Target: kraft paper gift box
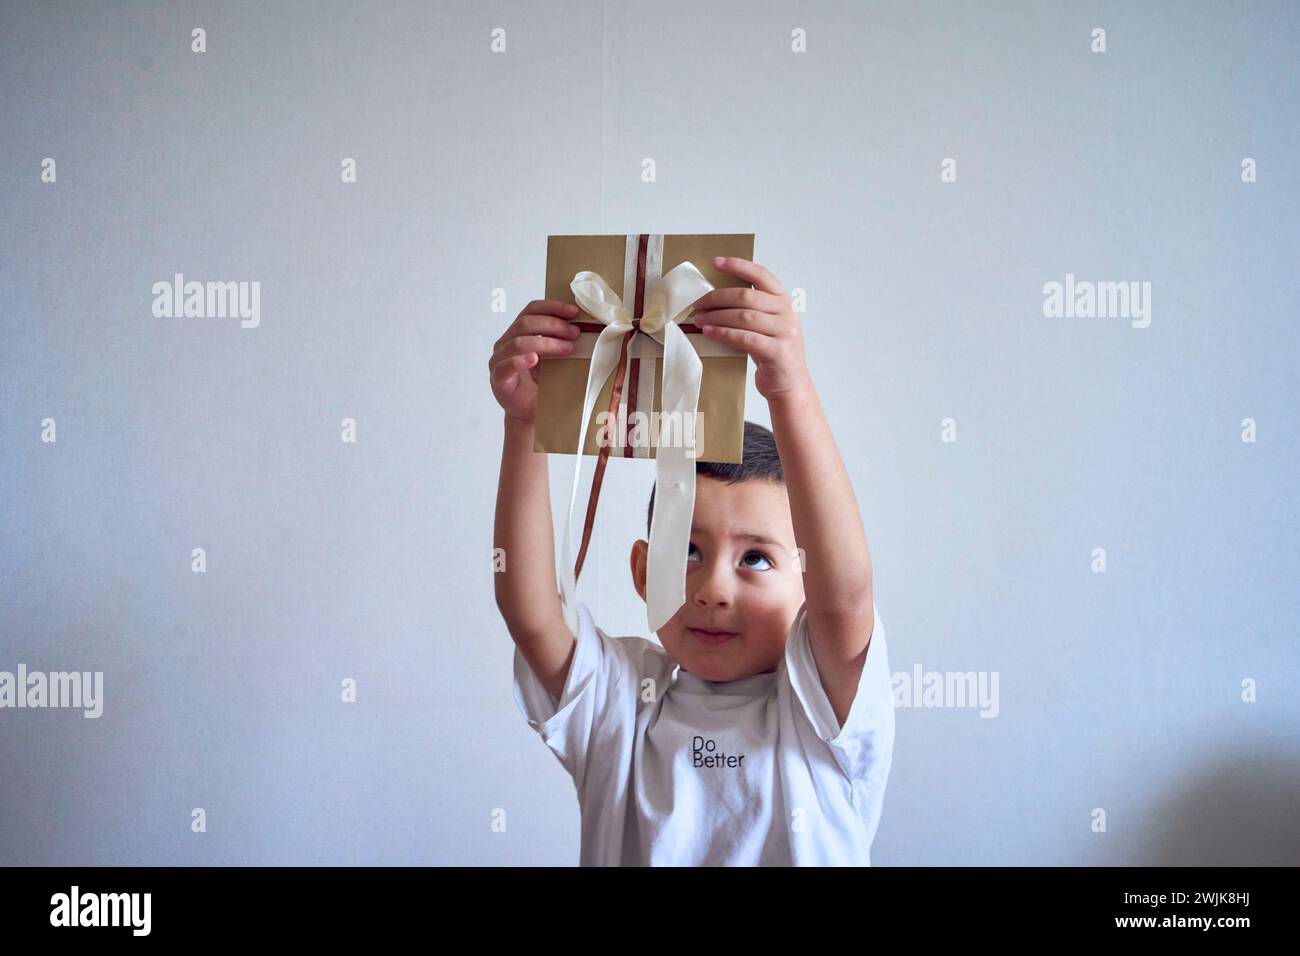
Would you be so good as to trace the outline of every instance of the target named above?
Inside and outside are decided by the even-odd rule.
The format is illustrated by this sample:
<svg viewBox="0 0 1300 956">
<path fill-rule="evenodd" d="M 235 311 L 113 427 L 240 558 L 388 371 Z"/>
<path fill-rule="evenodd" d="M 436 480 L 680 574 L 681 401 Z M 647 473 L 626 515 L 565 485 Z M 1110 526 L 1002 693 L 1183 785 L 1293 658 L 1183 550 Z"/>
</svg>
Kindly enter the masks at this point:
<svg viewBox="0 0 1300 956">
<path fill-rule="evenodd" d="M 543 357 L 539 363 L 534 451 L 575 455 L 574 477 L 563 540 L 560 588 L 567 621 L 576 634 L 575 591 L 593 525 L 603 472 L 610 457 L 654 459 L 656 463 L 656 504 L 651 526 L 646 619 L 654 632 L 684 603 L 684 575 L 694 497 L 695 461 L 741 462 L 748 360 L 746 354 L 703 336 L 690 322 L 691 304 L 713 288 L 750 287 L 749 283 L 715 269 L 715 255 L 753 259 L 754 234 L 634 234 L 548 236 L 545 298 L 575 304 L 580 311 L 573 321 L 583 330 L 570 356 Z M 571 532 L 583 456 L 598 458 L 578 558 L 571 559 Z M 582 455 L 576 455 L 582 432 Z"/>
<path fill-rule="evenodd" d="M 703 446 L 699 460 L 736 463 L 741 460 L 748 360 L 746 355 L 693 332 L 687 336 L 703 363 L 699 406 Z M 571 357 L 545 358 L 539 362 L 539 388 L 534 451 L 567 454 L 575 453 L 591 352 L 600 327 L 598 319 L 583 310 L 573 321 L 584 328 Z M 601 275 L 634 316 L 634 293 L 623 295 L 630 247 L 638 255 L 641 236 L 609 235 L 548 236 L 545 297 L 583 307 L 570 286 L 578 272 L 591 271 Z M 667 234 L 662 237 L 661 276 L 684 262 L 691 262 L 713 288 L 749 287 L 749 283 L 715 269 L 712 258 L 719 255 L 753 259 L 754 234 L 685 235 Z M 662 412 L 663 346 L 649 335 L 637 333 L 629 347 L 628 398 L 641 398 L 634 410 Z M 597 456 L 599 426 L 594 413 L 585 438 L 583 455 Z M 655 447 L 634 447 L 629 443 L 611 453 L 621 457 L 655 457 Z M 608 411 L 614 383 L 612 374 L 597 396 L 596 411 Z M 626 417 L 630 434 L 633 422 L 630 407 Z M 646 233 L 647 256 L 652 237 Z M 652 401 L 643 401 L 648 390 Z"/>
</svg>

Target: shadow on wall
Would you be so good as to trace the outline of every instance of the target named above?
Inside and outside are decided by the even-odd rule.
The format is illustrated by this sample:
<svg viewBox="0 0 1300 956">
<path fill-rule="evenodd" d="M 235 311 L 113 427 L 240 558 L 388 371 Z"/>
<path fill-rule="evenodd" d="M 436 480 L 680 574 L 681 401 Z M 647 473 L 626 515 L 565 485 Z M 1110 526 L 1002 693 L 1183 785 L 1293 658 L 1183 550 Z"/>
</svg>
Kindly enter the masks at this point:
<svg viewBox="0 0 1300 956">
<path fill-rule="evenodd" d="M 1217 865 L 1258 866 L 1300 865 L 1300 742 L 1294 748 L 1248 754 L 1231 760 L 1204 764 L 1188 778 L 1188 786 L 1155 806 L 1150 824 L 1144 830 L 1149 836 L 1139 856 L 1142 865 L 1175 866 Z"/>
</svg>

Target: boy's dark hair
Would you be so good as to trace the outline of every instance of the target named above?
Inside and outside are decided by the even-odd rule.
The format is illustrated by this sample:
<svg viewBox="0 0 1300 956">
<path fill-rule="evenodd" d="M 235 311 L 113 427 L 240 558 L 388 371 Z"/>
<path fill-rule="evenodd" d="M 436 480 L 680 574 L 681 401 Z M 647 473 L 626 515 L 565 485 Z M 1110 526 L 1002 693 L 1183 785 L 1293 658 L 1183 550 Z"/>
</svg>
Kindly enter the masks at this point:
<svg viewBox="0 0 1300 956">
<path fill-rule="evenodd" d="M 758 480 L 766 480 L 784 483 L 783 472 L 775 440 L 771 431 L 764 426 L 747 420 L 744 424 L 742 463 L 728 463 L 696 461 L 695 468 L 697 476 L 704 476 L 729 483 Z M 654 489 L 652 488 L 647 515 L 647 536 L 649 534 L 654 508 Z"/>
</svg>

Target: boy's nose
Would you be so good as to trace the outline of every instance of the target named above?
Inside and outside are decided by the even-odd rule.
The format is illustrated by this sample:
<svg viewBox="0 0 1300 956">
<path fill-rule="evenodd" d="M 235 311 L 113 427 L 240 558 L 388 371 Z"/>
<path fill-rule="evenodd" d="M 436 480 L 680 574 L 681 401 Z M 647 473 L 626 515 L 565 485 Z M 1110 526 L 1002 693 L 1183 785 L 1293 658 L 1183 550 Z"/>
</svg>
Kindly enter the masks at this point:
<svg viewBox="0 0 1300 956">
<path fill-rule="evenodd" d="M 718 606 L 730 607 L 733 599 L 732 589 L 728 579 L 729 570 L 717 562 L 706 569 L 702 569 L 697 577 L 697 584 L 693 598 L 697 606 L 710 607 Z"/>
</svg>

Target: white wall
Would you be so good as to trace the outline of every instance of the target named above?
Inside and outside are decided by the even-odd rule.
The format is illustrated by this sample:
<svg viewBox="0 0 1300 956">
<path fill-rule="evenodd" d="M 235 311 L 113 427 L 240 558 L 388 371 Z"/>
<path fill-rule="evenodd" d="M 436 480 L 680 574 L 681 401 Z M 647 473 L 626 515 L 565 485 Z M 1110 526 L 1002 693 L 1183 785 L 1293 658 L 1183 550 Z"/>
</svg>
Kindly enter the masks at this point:
<svg viewBox="0 0 1300 956">
<path fill-rule="evenodd" d="M 1292 4 L 657 3 L 632 3 L 2 4 L 0 14 L 0 669 L 103 671 L 105 713 L 0 709 L 0 864 L 576 863 L 579 821 L 571 783 L 514 707 L 510 642 L 494 608 L 489 556 L 501 427 L 484 370 L 493 341 L 542 286 L 547 233 L 756 232 L 756 259 L 807 296 L 808 357 L 862 504 L 894 669 L 997 672 L 1000 710 L 900 709 L 893 775 L 872 859 L 878 864 L 1300 863 L 1297 445 L 1297 8 Z M 613 465 L 581 594 L 610 633 L 645 633 L 625 555 L 643 528 L 649 465 Z M 261 323 L 153 317 L 151 285 L 174 275 L 260 282 Z M 1043 285 L 1066 277 L 1152 283 L 1152 321 L 1043 317 Z M 358 183 L 340 183 L 342 158 L 358 159 Z M 938 181 L 943 158 L 957 158 L 957 183 Z M 1257 160 L 1258 183 L 1241 183 L 1241 158 Z M 1107 28 L 1107 53 L 1089 51 L 1094 26 Z M 342 679 L 357 680 L 357 704 L 339 702 Z M 357 420 L 358 443 L 340 442 L 342 418 Z M 190 52 L 192 28 L 207 29 L 207 53 Z M 57 183 L 40 182 L 42 158 L 57 159 Z M 508 315 L 490 311 L 492 289 L 506 289 Z M 568 460 L 551 469 L 557 511 Z M 193 547 L 207 549 L 207 573 L 191 573 Z M 192 808 L 207 810 L 207 833 L 191 833 Z M 792 29 L 807 30 L 807 53 L 790 52 Z M 656 160 L 657 182 L 640 182 L 642 158 Z M 39 440 L 44 418 L 57 420 L 57 443 Z M 1240 441 L 1245 417 L 1258 421 L 1258 442 Z M 507 833 L 491 832 L 493 808 L 507 810 Z M 489 51 L 494 27 L 506 29 L 506 53 Z M 957 421 L 957 443 L 939 441 L 946 417 Z M 1093 808 L 1106 809 L 1107 832 L 1091 832 Z M 769 422 L 751 387 L 749 418 Z"/>
</svg>

